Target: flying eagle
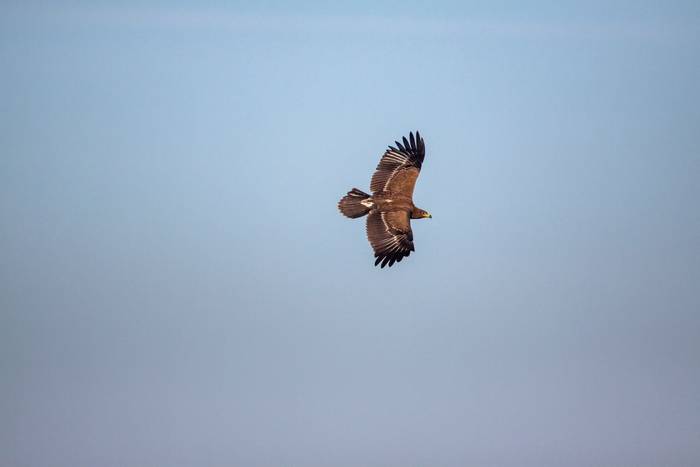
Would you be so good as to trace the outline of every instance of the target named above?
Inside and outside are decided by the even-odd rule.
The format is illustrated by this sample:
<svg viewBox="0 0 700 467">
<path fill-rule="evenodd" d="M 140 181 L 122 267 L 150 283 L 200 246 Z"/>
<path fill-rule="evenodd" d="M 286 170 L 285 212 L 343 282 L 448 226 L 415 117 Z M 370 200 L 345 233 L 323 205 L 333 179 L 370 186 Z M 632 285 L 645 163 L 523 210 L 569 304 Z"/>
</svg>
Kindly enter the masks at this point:
<svg viewBox="0 0 700 467">
<path fill-rule="evenodd" d="M 403 136 L 403 144 L 396 142 L 396 147 L 390 146 L 381 158 L 370 184 L 371 196 L 355 187 L 339 201 L 338 207 L 342 214 L 349 218 L 358 218 L 368 214 L 366 230 L 368 239 L 374 251 L 375 266 L 381 263 L 381 267 L 390 266 L 408 256 L 411 251 L 415 251 L 410 219 L 433 218 L 428 212 L 415 206 L 412 199 L 414 189 L 425 155 L 425 143 L 417 131 L 415 137 L 411 131 L 408 139 Z"/>
</svg>

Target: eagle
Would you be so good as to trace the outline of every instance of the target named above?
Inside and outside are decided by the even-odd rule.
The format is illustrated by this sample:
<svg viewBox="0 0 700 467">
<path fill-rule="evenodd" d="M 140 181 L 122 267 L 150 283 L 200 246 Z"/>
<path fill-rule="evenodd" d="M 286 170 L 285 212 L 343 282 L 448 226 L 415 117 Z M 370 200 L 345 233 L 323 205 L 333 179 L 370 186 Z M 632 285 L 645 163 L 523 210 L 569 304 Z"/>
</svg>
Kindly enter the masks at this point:
<svg viewBox="0 0 700 467">
<path fill-rule="evenodd" d="M 397 263 L 415 251 L 410 220 L 415 219 L 432 218 L 431 214 L 415 206 L 412 199 L 414 189 L 425 155 L 425 143 L 417 130 L 415 136 L 411 131 L 408 138 L 402 137 L 403 143 L 396 141 L 396 147 L 390 145 L 382 156 L 370 182 L 371 195 L 353 187 L 338 203 L 338 208 L 344 216 L 354 219 L 367 215 L 366 231 L 369 242 L 374 250 L 375 266 L 381 264 L 381 268 Z"/>
</svg>

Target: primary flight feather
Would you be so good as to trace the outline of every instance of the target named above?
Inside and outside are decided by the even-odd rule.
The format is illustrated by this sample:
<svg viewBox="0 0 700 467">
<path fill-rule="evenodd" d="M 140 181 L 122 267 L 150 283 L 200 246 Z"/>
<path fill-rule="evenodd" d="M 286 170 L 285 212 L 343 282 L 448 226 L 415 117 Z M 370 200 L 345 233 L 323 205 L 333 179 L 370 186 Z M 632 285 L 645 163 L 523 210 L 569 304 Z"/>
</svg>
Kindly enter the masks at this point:
<svg viewBox="0 0 700 467">
<path fill-rule="evenodd" d="M 403 144 L 397 141 L 385 151 L 370 182 L 371 196 L 355 187 L 339 201 L 338 207 L 342 214 L 350 218 L 357 218 L 367 215 L 367 237 L 374 251 L 375 265 L 390 266 L 408 256 L 415 251 L 410 219 L 432 218 L 428 212 L 415 206 L 412 199 L 414 189 L 425 155 L 425 143 L 417 131 L 415 137 L 411 131 L 409 138 L 403 137 Z"/>
</svg>

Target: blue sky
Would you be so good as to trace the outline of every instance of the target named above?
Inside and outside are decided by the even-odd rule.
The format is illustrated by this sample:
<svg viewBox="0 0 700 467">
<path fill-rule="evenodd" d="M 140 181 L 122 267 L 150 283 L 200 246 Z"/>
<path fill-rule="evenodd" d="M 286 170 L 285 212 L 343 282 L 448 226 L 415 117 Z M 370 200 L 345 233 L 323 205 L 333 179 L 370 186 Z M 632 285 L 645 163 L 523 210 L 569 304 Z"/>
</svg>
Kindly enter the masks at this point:
<svg viewBox="0 0 700 467">
<path fill-rule="evenodd" d="M 700 184 L 700 9 L 695 2 L 442 3 L 406 2 L 339 4 L 268 2 L 258 4 L 73 2 L 51 6 L 20 2 L 6 5 L 0 23 L 1 102 L 0 233 L 0 464 L 13 466 L 292 465 L 683 466 L 700 462 L 700 371 L 697 364 L 700 338 Z M 362 221 L 345 220 L 336 210 L 337 200 L 351 187 L 365 189 L 384 147 L 413 129 L 424 135 L 428 152 L 414 198 L 434 219 L 414 222 L 416 252 L 391 270 L 374 268 Z"/>
</svg>

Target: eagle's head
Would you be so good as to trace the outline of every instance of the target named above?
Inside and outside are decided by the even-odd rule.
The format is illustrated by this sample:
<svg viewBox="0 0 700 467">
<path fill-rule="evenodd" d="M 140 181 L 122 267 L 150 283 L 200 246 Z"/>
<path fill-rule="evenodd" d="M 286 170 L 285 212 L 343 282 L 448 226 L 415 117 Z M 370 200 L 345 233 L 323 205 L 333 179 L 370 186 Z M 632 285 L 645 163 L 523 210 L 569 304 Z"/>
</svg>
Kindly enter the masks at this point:
<svg viewBox="0 0 700 467">
<path fill-rule="evenodd" d="M 411 218 L 414 219 L 432 218 L 432 215 L 428 212 L 422 209 L 414 207 L 413 211 L 412 212 Z"/>
</svg>

